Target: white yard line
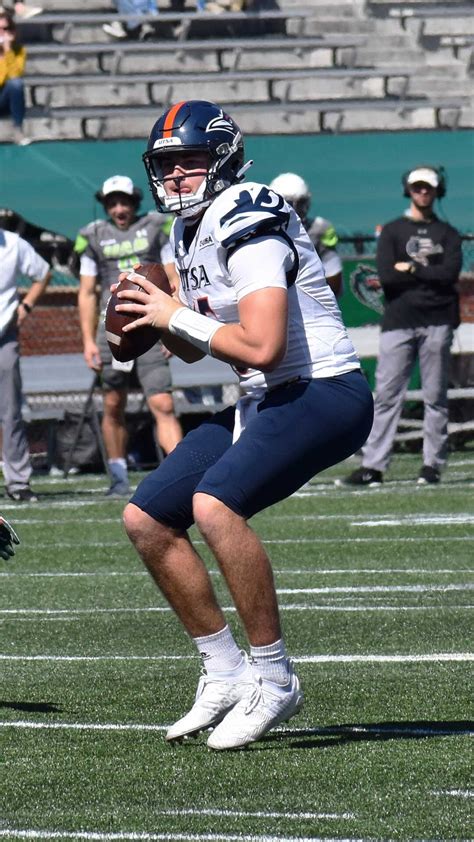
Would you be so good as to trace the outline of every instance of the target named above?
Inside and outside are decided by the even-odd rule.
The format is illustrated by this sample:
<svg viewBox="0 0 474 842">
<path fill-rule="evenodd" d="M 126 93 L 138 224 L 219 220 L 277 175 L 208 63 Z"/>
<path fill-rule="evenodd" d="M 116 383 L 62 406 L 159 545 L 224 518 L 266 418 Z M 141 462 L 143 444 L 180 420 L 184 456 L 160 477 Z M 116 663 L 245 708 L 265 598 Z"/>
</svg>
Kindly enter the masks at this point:
<svg viewBox="0 0 474 842">
<path fill-rule="evenodd" d="M 382 565 L 378 568 L 291 568 L 281 568 L 273 567 L 274 573 L 278 575 L 293 575 L 297 576 L 312 575 L 333 575 L 342 574 L 347 575 L 370 574 L 382 575 L 401 574 L 414 575 L 419 574 L 444 575 L 473 573 L 471 568 L 388 568 Z M 90 578 L 101 577 L 105 578 L 122 577 L 137 577 L 150 578 L 146 570 L 120 571 L 104 570 L 106 571 L 76 571 L 12 572 L 0 571 L 0 578 Z M 210 575 L 221 576 L 220 570 L 209 570 Z"/>
<path fill-rule="evenodd" d="M 388 655 L 380 654 L 340 654 L 292 656 L 292 662 L 297 663 L 416 663 L 467 662 L 474 661 L 474 653 L 466 652 L 464 653 L 445 653 L 401 654 Z M 23 662 L 34 661 L 64 662 L 139 661 L 151 662 L 168 661 L 197 660 L 197 655 L 146 655 L 142 656 L 130 655 L 99 655 L 93 656 L 79 655 L 75 656 L 57 655 L 16 655 L 0 654 L 0 661 L 19 661 Z"/>
<path fill-rule="evenodd" d="M 291 736 L 336 736 L 356 734 L 377 734 L 423 736 L 445 736 L 449 735 L 458 736 L 472 736 L 474 732 L 472 728 L 455 729 L 448 726 L 444 728 L 408 724 L 402 725 L 379 724 L 311 727 L 285 725 L 274 728 L 274 732 L 280 733 Z M 142 723 L 96 723 L 64 722 L 37 722 L 29 720 L 8 720 L 0 722 L 0 729 L 33 730 L 43 730 L 47 731 L 56 730 L 106 732 L 160 732 L 169 730 L 170 724 L 161 725 Z M 245 813 L 240 814 L 224 811 L 209 811 L 203 810 L 203 814 L 216 815 L 238 815 L 278 817 L 282 816 L 296 818 L 299 814 L 262 814 Z M 173 811 L 173 815 L 198 815 L 202 811 L 181 810 L 183 811 Z M 324 815 L 325 818 L 352 818 L 352 814 L 341 814 Z M 454 794 L 451 791 L 432 794 Z M 312 817 L 324 818 L 320 813 Z M 310 816 L 302 814 L 306 819 Z M 455 793 L 460 794 L 461 790 Z"/>
<path fill-rule="evenodd" d="M 400 585 L 335 586 L 331 587 L 299 588 L 277 588 L 277 595 L 310 594 L 326 595 L 339 594 L 370 594 L 381 593 L 385 594 L 400 593 L 427 593 L 461 591 L 461 592 L 474 590 L 474 584 L 467 583 L 447 584 L 441 585 L 434 584 Z M 54 609 L 16 608 L 0 609 L 0 616 L 23 615 L 62 615 L 120 613 L 161 613 L 170 611 L 169 606 L 148 606 L 150 607 L 90 608 L 70 608 Z M 229 611 L 235 610 L 234 606 L 225 606 L 222 610 Z M 331 606 L 323 606 L 324 609 Z M 283 604 L 282 609 L 286 609 Z"/>
<path fill-rule="evenodd" d="M 416 593 L 435 592 L 458 591 L 467 591 L 474 590 L 474 584 L 467 583 L 451 584 L 446 584 L 390 585 L 345 586 L 302 588 L 277 588 L 277 594 L 281 595 L 286 594 L 325 594 L 348 593 Z"/>
<path fill-rule="evenodd" d="M 37 621 L 39 616 L 42 620 L 62 620 L 78 619 L 83 615 L 126 614 L 136 614 L 171 613 L 172 609 L 168 607 L 149 607 L 147 608 L 126 608 L 92 609 L 7 609 L 0 612 L 0 617 Z M 339 605 L 332 603 L 322 605 L 300 604 L 280 604 L 280 611 L 319 612 L 362 612 L 431 611 L 460 610 L 469 611 L 473 610 L 474 606 L 469 604 L 463 605 L 456 604 L 442 605 L 426 605 L 422 606 L 416 605 L 369 605 L 365 604 L 349 605 Z M 222 610 L 226 613 L 236 613 L 236 606 L 224 606 Z"/>
<path fill-rule="evenodd" d="M 259 818 L 266 819 L 271 818 L 295 820 L 332 819 L 351 819 L 356 818 L 356 814 L 347 812 L 340 813 L 318 812 L 305 812 L 299 813 L 281 812 L 259 811 L 252 812 L 215 809 L 182 809 L 178 810 L 165 810 L 159 811 L 159 814 L 173 816 L 204 816 L 238 818 Z"/>
<path fill-rule="evenodd" d="M 10 840 L 18 839 L 61 840 L 67 839 L 78 840 L 93 840 L 93 842 L 125 842 L 129 840 L 133 842 L 182 842 L 365 842 L 360 838 L 356 839 L 353 837 L 345 839 L 341 838 L 317 837 L 295 837 L 266 835 L 213 833 L 205 834 L 176 833 L 120 832 L 79 831 L 52 831 L 44 830 L 4 828 L 0 830 L 0 838 L 4 837 Z"/>
<path fill-rule="evenodd" d="M 463 798 L 467 799 L 474 798 L 474 790 L 464 789 L 447 789 L 445 790 L 435 790 L 431 791 L 431 795 L 442 796 L 449 796 Z"/>
</svg>

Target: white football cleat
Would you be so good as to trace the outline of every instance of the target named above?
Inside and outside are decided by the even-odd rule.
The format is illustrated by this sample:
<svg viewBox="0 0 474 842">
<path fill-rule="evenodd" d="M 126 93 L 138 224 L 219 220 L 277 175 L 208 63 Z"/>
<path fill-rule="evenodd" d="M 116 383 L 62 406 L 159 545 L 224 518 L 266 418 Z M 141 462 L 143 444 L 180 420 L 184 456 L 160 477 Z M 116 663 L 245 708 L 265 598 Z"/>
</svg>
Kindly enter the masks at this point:
<svg viewBox="0 0 474 842">
<path fill-rule="evenodd" d="M 260 739 L 263 735 L 283 721 L 287 721 L 301 710 L 304 700 L 299 681 L 290 664 L 290 679 L 287 685 L 281 686 L 256 676 L 254 680 L 254 685 L 246 694 L 230 711 L 211 734 L 207 742 L 208 747 L 218 750 L 224 750 L 241 748 Z"/>
<path fill-rule="evenodd" d="M 246 662 L 245 669 L 238 671 L 238 677 L 232 680 L 228 674 L 213 673 L 209 675 L 205 674 L 201 675 L 198 685 L 194 704 L 190 711 L 168 729 L 166 736 L 167 742 L 180 741 L 187 736 L 196 736 L 199 732 L 217 725 L 226 715 L 249 691 L 253 686 L 254 681 L 251 666 Z"/>
</svg>

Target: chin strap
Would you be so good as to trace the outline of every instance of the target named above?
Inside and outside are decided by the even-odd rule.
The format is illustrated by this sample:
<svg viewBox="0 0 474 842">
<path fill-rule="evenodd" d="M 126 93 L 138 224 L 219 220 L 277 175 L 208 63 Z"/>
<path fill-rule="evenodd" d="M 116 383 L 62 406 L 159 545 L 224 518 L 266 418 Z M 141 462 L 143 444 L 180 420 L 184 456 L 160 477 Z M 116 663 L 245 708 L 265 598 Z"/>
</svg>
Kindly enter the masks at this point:
<svg viewBox="0 0 474 842">
<path fill-rule="evenodd" d="M 249 168 L 253 165 L 254 161 L 250 160 L 236 173 L 236 177 L 238 181 L 241 181 L 243 177 Z"/>
</svg>

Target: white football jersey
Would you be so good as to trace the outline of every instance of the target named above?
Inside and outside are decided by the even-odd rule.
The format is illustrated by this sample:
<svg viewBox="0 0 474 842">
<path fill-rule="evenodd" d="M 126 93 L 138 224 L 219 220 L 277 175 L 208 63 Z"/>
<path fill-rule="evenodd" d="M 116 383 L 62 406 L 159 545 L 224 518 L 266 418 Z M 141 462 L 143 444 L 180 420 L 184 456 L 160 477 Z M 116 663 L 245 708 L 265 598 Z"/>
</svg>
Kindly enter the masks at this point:
<svg viewBox="0 0 474 842">
<path fill-rule="evenodd" d="M 274 371 L 263 373 L 254 369 L 236 370 L 244 392 L 251 394 L 298 377 L 308 379 L 338 375 L 359 368 L 359 361 L 347 334 L 335 296 L 326 282 L 322 264 L 303 226 L 291 206 L 267 186 L 257 183 L 245 183 L 230 187 L 216 197 L 199 221 L 191 223 L 178 217 L 172 228 L 170 240 L 181 281 L 179 295 L 182 302 L 196 311 L 226 324 L 239 322 L 238 304 L 243 297 L 254 291 L 276 286 L 288 288 L 288 334 L 286 355 Z M 277 243 L 280 253 L 284 244 L 284 273 L 271 268 L 276 263 L 262 259 Z M 238 263 L 239 272 L 232 271 L 232 255 Z M 260 259 L 255 261 L 257 242 Z M 248 268 L 247 278 L 242 270 L 246 264 Z"/>
</svg>

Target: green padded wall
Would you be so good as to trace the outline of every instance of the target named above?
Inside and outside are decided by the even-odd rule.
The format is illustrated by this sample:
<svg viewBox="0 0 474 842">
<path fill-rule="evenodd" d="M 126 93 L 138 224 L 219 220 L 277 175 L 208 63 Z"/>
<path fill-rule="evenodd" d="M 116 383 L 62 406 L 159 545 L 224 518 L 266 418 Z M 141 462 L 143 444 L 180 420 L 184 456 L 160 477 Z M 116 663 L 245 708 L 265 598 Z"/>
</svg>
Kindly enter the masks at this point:
<svg viewBox="0 0 474 842">
<path fill-rule="evenodd" d="M 263 136 L 247 137 L 246 156 L 256 162 L 248 174 L 249 179 L 266 182 L 282 171 L 296 171 L 307 180 L 313 193 L 312 211 L 331 218 L 340 234 L 373 233 L 375 225 L 385 222 L 402 212 L 407 203 L 401 196 L 400 176 L 403 171 L 421 162 L 445 165 L 448 175 L 448 194 L 442 205 L 445 217 L 463 231 L 474 231 L 474 209 L 472 187 L 474 180 L 474 132 L 469 131 L 359 133 L 343 135 Z M 63 141 L 39 143 L 20 148 L 10 144 L 0 145 L 0 205 L 14 210 L 32 222 L 74 238 L 79 226 L 101 215 L 101 207 L 93 200 L 93 194 L 106 177 L 116 173 L 129 174 L 145 193 L 144 209 L 152 207 L 141 158 L 146 141 Z"/>
</svg>

